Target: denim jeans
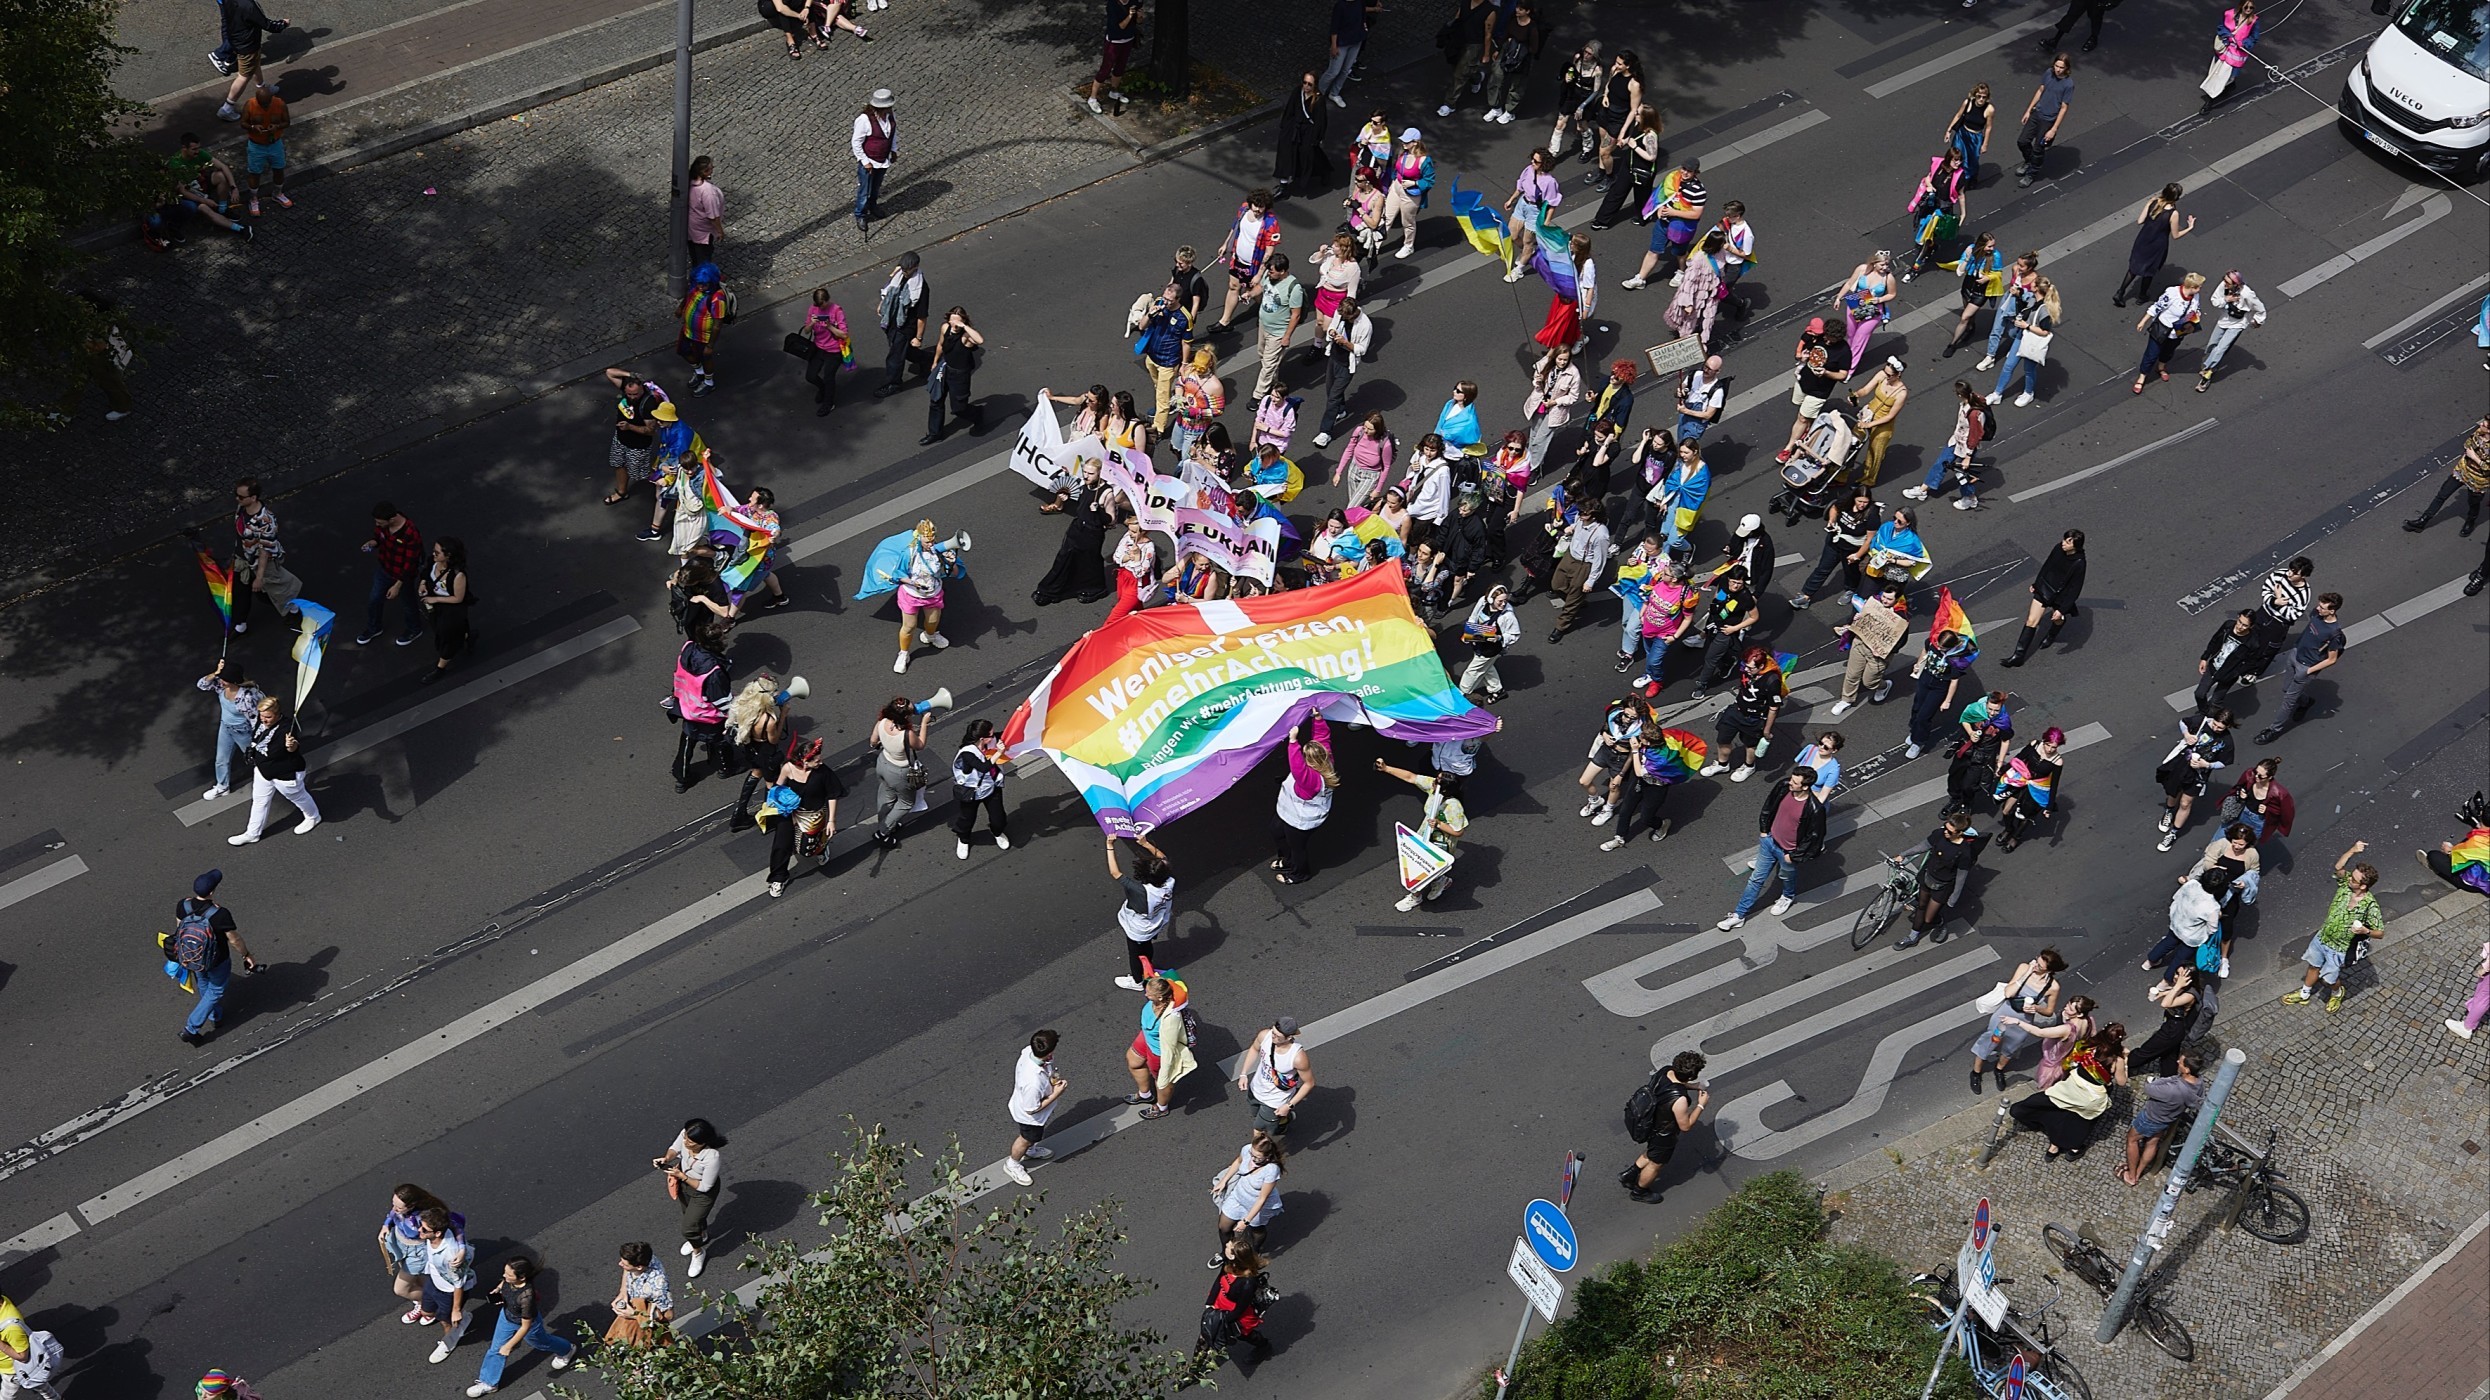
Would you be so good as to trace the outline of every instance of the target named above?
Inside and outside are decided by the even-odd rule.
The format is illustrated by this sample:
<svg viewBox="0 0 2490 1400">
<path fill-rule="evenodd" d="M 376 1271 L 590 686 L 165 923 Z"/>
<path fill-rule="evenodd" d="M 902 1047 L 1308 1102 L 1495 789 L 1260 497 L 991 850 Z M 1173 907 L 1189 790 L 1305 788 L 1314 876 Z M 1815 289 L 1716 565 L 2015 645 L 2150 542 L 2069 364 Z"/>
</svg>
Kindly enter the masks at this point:
<svg viewBox="0 0 2490 1400">
<path fill-rule="evenodd" d="M 197 975 L 199 989 L 194 1009 L 185 1024 L 186 1034 L 202 1035 L 216 1020 L 232 971 L 232 962 L 228 959 Z"/>
<path fill-rule="evenodd" d="M 1987 340 L 1986 357 L 1994 359 L 2000 355 L 2001 348 L 2016 331 L 2014 326 L 2015 314 L 2013 307 L 2015 299 L 2010 297 L 2001 297 L 1997 308 L 1993 315 L 1992 326 Z"/>
<path fill-rule="evenodd" d="M 2023 394 L 2035 394 L 2039 362 L 2028 360 L 2018 354 L 2006 358 L 2000 367 L 1994 392 L 2001 397 L 2005 396 L 2014 377 L 2019 369 L 2023 378 Z"/>
<path fill-rule="evenodd" d="M 1958 460 L 1953 447 L 1950 445 L 1943 449 L 1923 480 L 1922 487 L 1933 496 L 1943 490 L 1947 474 Z M 1956 494 L 1965 499 L 1976 497 L 1976 481 L 1967 474 Z"/>
<path fill-rule="evenodd" d="M 2230 347 L 2246 327 L 2244 323 L 2237 326 L 2225 327 L 2217 324 L 2210 336 L 2199 371 L 2208 375 L 2216 369 Z"/>
<path fill-rule="evenodd" d="M 1916 679 L 1908 737 L 1924 750 L 1935 746 L 1944 731 L 1944 700 L 1953 676 L 1941 670 L 1935 674 L 1922 674 Z"/>
<path fill-rule="evenodd" d="M 1348 417 L 1347 401 L 1353 376 L 1349 356 L 1341 353 L 1326 354 L 1326 400 L 1319 432 L 1338 433 Z"/>
<path fill-rule="evenodd" d="M 373 572 L 367 600 L 367 610 L 363 635 L 376 637 L 382 632 L 388 591 L 391 585 L 398 582 L 376 568 Z M 424 619 L 418 595 L 417 579 L 405 579 L 399 591 L 399 599 L 405 619 L 402 635 L 419 636 L 424 630 Z"/>
<path fill-rule="evenodd" d="M 1743 918 L 1755 908 L 1776 872 L 1781 876 L 1783 898 L 1795 898 L 1798 863 L 1792 855 L 1783 849 L 1769 833 L 1759 835 L 1753 871 L 1735 908 L 1736 915 Z"/>
<path fill-rule="evenodd" d="M 214 765 L 216 787 L 232 788 L 232 763 L 235 756 L 246 748 L 252 736 L 252 729 L 248 726 L 236 727 L 219 723 Z"/>
<path fill-rule="evenodd" d="M 507 1361 L 502 1350 L 519 1331 L 518 1325 L 504 1310 L 498 1313 L 493 1340 L 483 1355 L 478 1372 L 479 1384 L 497 1387 L 501 1384 Z M 532 1320 L 525 1334 L 525 1340 L 530 1347 L 561 1357 L 569 1357 L 576 1351 L 575 1344 L 552 1333 L 540 1318 Z"/>
<path fill-rule="evenodd" d="M 868 217 L 869 213 L 878 206 L 879 194 L 888 168 L 874 168 L 858 163 L 857 186 L 853 209 L 853 216 L 860 219 Z"/>
<path fill-rule="evenodd" d="M 1848 593 L 1857 594 L 1862 584 L 1861 565 L 1851 562 L 1850 557 L 1856 550 L 1856 546 L 1828 533 L 1817 563 L 1801 587 L 1800 594 L 1810 599 L 1817 598 L 1819 589 L 1839 570 Z"/>
<path fill-rule="evenodd" d="M 2192 966 L 2197 956 L 2197 950 L 2183 941 L 2173 932 L 2165 931 L 2148 953 L 2145 962 L 2157 966 L 2176 957 L 2184 957 Z"/>
<path fill-rule="evenodd" d="M 1967 182 L 1976 181 L 1986 138 L 1983 134 L 1966 130 L 1958 130 L 1954 136 L 1953 147 L 1962 153 Z"/>
<path fill-rule="evenodd" d="M 1656 687 L 1664 684 L 1663 675 L 1669 649 L 1672 644 L 1666 637 L 1654 636 L 1643 639 L 1642 649 L 1645 665 L 1645 675 Z"/>
<path fill-rule="evenodd" d="M 1682 414 L 1678 418 L 1676 431 L 1680 441 L 1699 441 L 1711 425 L 1709 421 L 1696 419 Z"/>
<path fill-rule="evenodd" d="M 1357 62 L 1363 42 L 1356 44 L 1341 44 L 1321 73 L 1318 83 L 1318 93 L 1326 98 L 1342 96 L 1348 82 L 1350 73 Z"/>
</svg>

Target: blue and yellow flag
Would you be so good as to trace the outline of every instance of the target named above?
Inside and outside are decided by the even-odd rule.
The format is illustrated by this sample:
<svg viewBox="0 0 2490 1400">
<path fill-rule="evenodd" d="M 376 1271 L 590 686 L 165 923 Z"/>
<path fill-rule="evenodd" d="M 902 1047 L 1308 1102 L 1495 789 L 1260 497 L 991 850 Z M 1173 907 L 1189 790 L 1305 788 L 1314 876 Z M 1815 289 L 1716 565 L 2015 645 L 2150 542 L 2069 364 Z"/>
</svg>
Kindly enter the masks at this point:
<svg viewBox="0 0 2490 1400">
<path fill-rule="evenodd" d="M 1464 237 L 1475 250 L 1509 264 L 1511 259 L 1511 239 L 1502 213 L 1485 197 L 1473 191 L 1464 191 L 1456 178 L 1451 187 L 1450 210 Z"/>
</svg>

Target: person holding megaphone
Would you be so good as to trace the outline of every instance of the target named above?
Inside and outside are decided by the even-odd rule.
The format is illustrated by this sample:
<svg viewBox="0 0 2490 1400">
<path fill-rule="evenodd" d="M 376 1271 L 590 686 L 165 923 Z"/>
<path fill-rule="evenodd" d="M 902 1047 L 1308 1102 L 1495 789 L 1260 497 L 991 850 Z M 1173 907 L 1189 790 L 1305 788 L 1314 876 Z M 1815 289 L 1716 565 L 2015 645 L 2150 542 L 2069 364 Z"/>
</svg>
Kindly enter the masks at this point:
<svg viewBox="0 0 2490 1400">
<path fill-rule="evenodd" d="M 912 652 L 919 640 L 939 651 L 951 644 L 940 632 L 945 580 L 961 572 L 960 553 L 970 548 L 970 536 L 964 531 L 949 540 L 938 540 L 934 522 L 927 518 L 918 522 L 897 578 L 896 602 L 901 614 L 895 673 L 906 673 Z"/>
<path fill-rule="evenodd" d="M 880 711 L 869 738 L 877 784 L 873 843 L 887 850 L 899 846 L 898 826 L 918 808 L 927 779 L 922 757 L 932 712 L 952 708 L 952 693 L 944 687 L 925 701 L 911 701 L 904 696 L 894 696 Z"/>
<path fill-rule="evenodd" d="M 729 831 L 749 830 L 755 823 L 748 810 L 763 784 L 774 782 L 789 751 L 785 706 L 789 700 L 809 696 L 809 684 L 800 676 L 789 679 L 783 686 L 765 670 L 739 689 L 727 710 L 726 731 L 738 757 L 748 771 L 730 820 Z"/>
</svg>

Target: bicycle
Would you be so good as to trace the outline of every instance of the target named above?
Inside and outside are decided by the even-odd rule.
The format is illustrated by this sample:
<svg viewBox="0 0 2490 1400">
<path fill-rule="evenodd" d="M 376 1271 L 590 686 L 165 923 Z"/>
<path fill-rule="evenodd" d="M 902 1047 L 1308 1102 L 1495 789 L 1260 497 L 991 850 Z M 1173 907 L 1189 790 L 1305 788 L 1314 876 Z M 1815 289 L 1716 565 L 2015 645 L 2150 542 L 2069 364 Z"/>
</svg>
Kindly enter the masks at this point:
<svg viewBox="0 0 2490 1400">
<path fill-rule="evenodd" d="M 1897 912 L 1913 906 L 1921 893 L 1920 869 L 1927 855 L 1924 851 L 1919 853 L 1884 857 L 1888 870 L 1887 880 L 1855 918 L 1850 938 L 1853 951 L 1863 950 L 1876 941 Z"/>
<path fill-rule="evenodd" d="M 2220 1186 L 2230 1189 L 2230 1197 L 2222 1213 L 2221 1224 L 2238 1226 L 2257 1238 L 2279 1244 L 2297 1244 L 2307 1240 L 2311 1218 L 2308 1204 L 2293 1191 L 2276 1183 L 2285 1173 L 2271 1161 L 2277 1131 L 2269 1128 L 2262 1150 L 2237 1136 L 2225 1125 L 2217 1121 L 2213 1136 L 2209 1138 L 2188 1184 L 2188 1191 Z"/>
<path fill-rule="evenodd" d="M 2010 1299 L 2001 1329 L 1991 1329 L 1975 1312 L 1963 1311 L 1963 1349 L 1974 1379 L 1989 1395 L 2001 1394 L 2011 1357 L 2020 1354 L 2027 1368 L 2025 1395 L 2047 1400 L 2092 1400 L 2092 1392 L 2078 1370 L 2054 1345 L 2045 1316 L 2062 1294 L 2062 1286 L 2053 1282 L 2051 1294 L 2028 1313 Z M 1933 1292 L 1916 1292 L 1936 1329 L 1952 1336 L 1961 1299 L 1954 1270 L 1950 1265 L 1939 1273 L 1923 1273 L 1910 1280 L 1914 1289 L 1933 1285 Z M 2015 1281 L 2001 1277 L 1996 1283 L 2001 1290 Z"/>
<path fill-rule="evenodd" d="M 2088 1227 L 2071 1232 L 2057 1223 L 2042 1226 L 2043 1241 L 2064 1267 L 2107 1299 L 2114 1293 L 2123 1276 L 2124 1268 L 2095 1241 Z M 2192 1339 L 2185 1326 L 2162 1307 L 2157 1294 L 2162 1280 L 2161 1269 L 2148 1272 L 2134 1296 L 2132 1316 L 2156 1345 L 2179 1362 L 2192 1362 L 2195 1355 Z"/>
</svg>

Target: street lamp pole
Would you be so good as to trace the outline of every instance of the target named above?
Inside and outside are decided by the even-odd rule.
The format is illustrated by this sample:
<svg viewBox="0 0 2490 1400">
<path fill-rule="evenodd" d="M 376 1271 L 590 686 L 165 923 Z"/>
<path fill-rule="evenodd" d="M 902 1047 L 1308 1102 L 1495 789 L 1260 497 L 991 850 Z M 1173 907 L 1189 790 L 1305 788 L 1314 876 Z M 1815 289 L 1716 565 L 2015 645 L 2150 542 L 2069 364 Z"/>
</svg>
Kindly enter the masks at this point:
<svg viewBox="0 0 2490 1400">
<path fill-rule="evenodd" d="M 2177 1204 L 2211 1135 L 2247 1056 L 2236 1046 L 2227 1049 L 2195 1118 L 2194 1125 L 2176 1157 L 2164 1191 L 2146 1228 L 2140 1233 L 2121 1280 L 2103 1310 L 2102 1320 L 2096 1331 L 2096 1341 L 2105 1346 L 2112 1342 L 2124 1325 L 2151 1256 L 2169 1232 Z"/>
<path fill-rule="evenodd" d="M 690 132 L 692 77 L 693 0 L 678 0 L 677 8 L 672 158 L 667 236 L 671 285 L 677 298 L 686 293 L 688 276 L 686 235 L 688 210 L 687 172 L 690 159 Z"/>
</svg>

